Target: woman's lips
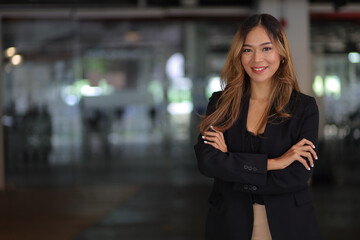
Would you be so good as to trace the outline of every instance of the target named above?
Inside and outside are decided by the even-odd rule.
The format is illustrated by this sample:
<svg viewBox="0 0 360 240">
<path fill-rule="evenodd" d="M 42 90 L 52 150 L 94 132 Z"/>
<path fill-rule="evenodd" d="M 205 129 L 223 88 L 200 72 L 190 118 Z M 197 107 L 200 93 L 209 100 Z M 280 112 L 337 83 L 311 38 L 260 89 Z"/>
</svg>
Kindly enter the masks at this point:
<svg viewBox="0 0 360 240">
<path fill-rule="evenodd" d="M 261 73 L 267 69 L 267 67 L 253 67 L 251 68 L 254 73 Z"/>
</svg>

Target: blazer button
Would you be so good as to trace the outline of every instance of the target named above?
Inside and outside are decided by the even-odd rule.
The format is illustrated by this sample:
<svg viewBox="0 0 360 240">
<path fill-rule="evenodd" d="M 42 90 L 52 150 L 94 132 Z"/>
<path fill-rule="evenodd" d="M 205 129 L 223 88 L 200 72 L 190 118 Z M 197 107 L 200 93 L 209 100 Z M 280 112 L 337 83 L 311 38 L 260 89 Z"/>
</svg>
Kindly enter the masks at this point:
<svg viewBox="0 0 360 240">
<path fill-rule="evenodd" d="M 251 165 L 250 167 L 249 165 L 248 170 L 252 171 L 252 169 L 253 169 Z"/>
<path fill-rule="evenodd" d="M 253 171 L 256 171 L 259 170 L 255 167 L 253 167 Z"/>
<path fill-rule="evenodd" d="M 252 188 L 255 192 L 257 189 L 257 187 L 256 186 L 252 186 Z"/>
<path fill-rule="evenodd" d="M 248 169 L 248 165 L 244 165 L 244 169 L 247 170 Z"/>
<path fill-rule="evenodd" d="M 243 188 L 246 190 L 250 187 L 249 186 L 245 184 Z"/>
</svg>

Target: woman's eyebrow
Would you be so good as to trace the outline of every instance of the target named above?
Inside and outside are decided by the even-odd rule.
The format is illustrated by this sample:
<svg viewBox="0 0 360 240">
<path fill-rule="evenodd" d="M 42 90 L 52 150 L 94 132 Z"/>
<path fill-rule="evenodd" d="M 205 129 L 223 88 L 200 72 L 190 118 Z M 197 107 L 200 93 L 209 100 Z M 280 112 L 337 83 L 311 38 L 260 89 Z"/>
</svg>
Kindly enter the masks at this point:
<svg viewBox="0 0 360 240">
<path fill-rule="evenodd" d="M 269 45 L 267 44 L 272 44 L 272 42 L 264 42 L 266 43 L 262 43 L 258 46 Z M 253 46 L 249 44 L 245 44 L 242 46 L 247 47 L 251 47 Z"/>
</svg>

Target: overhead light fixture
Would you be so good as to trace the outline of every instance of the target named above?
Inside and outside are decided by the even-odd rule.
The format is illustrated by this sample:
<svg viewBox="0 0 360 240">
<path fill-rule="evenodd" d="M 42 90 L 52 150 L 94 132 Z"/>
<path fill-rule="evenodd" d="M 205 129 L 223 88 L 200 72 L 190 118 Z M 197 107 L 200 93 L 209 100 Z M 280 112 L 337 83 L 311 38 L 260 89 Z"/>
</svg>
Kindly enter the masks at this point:
<svg viewBox="0 0 360 240">
<path fill-rule="evenodd" d="M 323 96 L 324 92 L 324 85 L 323 78 L 319 75 L 317 75 L 314 79 L 313 85 L 312 86 L 313 90 L 318 97 L 319 97 Z"/>
<path fill-rule="evenodd" d="M 16 66 L 17 65 L 21 64 L 22 60 L 22 56 L 18 54 L 13 56 L 12 55 L 11 62 L 12 64 Z"/>
<path fill-rule="evenodd" d="M 15 55 L 16 52 L 16 48 L 14 47 L 11 47 L 7 48 L 5 52 L 6 52 L 6 56 L 10 58 Z"/>
<path fill-rule="evenodd" d="M 328 75 L 330 76 L 326 76 L 324 81 L 325 83 L 325 92 L 328 96 L 332 95 L 336 97 L 337 98 L 339 98 L 341 94 L 341 84 L 340 79 L 338 76 L 334 75 Z"/>
<path fill-rule="evenodd" d="M 348 54 L 348 58 L 351 63 L 360 63 L 360 54 L 357 52 L 351 52 Z"/>
</svg>

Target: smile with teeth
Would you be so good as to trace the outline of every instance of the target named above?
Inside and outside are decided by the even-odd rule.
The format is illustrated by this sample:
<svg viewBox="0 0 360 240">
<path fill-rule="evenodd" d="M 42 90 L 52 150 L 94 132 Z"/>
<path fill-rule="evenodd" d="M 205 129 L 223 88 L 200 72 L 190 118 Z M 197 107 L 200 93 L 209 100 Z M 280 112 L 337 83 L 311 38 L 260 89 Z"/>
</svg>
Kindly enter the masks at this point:
<svg viewBox="0 0 360 240">
<path fill-rule="evenodd" d="M 252 69 L 256 71 L 260 71 L 265 69 L 267 67 L 253 67 Z"/>
</svg>

